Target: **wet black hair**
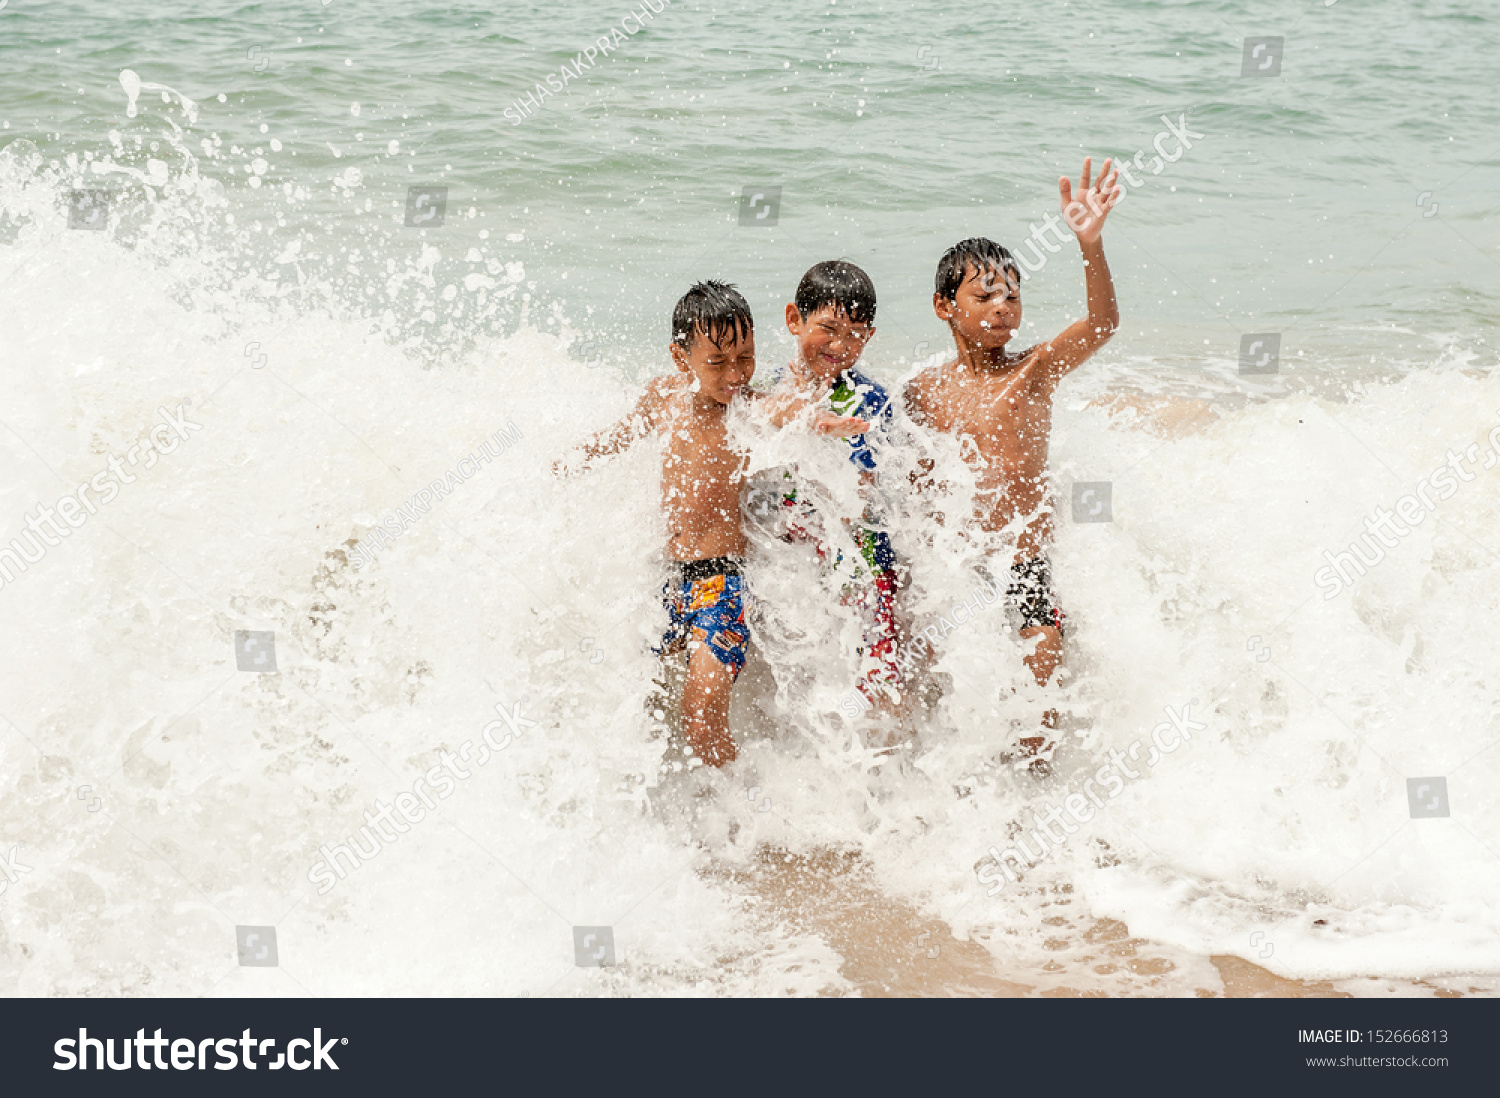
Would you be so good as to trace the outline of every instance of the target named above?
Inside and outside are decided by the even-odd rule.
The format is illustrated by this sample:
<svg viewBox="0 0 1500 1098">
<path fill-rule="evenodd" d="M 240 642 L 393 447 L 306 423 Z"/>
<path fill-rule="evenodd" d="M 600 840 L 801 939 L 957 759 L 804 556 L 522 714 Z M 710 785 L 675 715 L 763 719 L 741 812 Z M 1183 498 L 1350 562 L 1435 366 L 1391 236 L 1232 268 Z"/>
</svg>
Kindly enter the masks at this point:
<svg viewBox="0 0 1500 1098">
<path fill-rule="evenodd" d="M 800 315 L 804 320 L 821 307 L 833 306 L 843 312 L 852 323 L 873 324 L 876 312 L 876 293 L 872 282 L 867 273 L 854 264 L 840 260 L 822 261 L 807 270 L 797 288 L 794 301 Z"/>
<path fill-rule="evenodd" d="M 986 238 L 969 238 L 954 245 L 944 254 L 938 264 L 935 281 L 935 293 L 949 301 L 954 301 L 970 266 L 981 277 L 989 273 L 1003 272 L 1014 277 L 1018 283 L 1021 277 L 1020 269 L 1013 255 L 1004 247 Z"/>
<path fill-rule="evenodd" d="M 753 320 L 749 305 L 732 284 L 707 279 L 693 285 L 675 305 L 672 322 L 672 342 L 691 352 L 694 333 L 701 332 L 717 347 L 730 337 L 742 338 L 753 332 Z"/>
</svg>

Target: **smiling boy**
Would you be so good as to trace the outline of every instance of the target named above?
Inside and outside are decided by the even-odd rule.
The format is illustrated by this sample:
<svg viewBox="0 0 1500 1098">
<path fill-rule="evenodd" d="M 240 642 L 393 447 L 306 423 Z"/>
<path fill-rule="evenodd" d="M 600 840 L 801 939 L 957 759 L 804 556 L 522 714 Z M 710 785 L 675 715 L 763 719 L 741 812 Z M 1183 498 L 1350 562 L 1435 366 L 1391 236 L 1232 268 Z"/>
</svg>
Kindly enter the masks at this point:
<svg viewBox="0 0 1500 1098">
<path fill-rule="evenodd" d="M 867 434 L 868 424 L 882 429 L 893 413 L 885 388 L 855 368 L 863 350 L 875 333 L 876 293 L 868 273 L 846 261 L 824 261 L 813 266 L 804 275 L 785 313 L 786 326 L 796 342 L 796 354 L 769 391 L 770 402 L 796 401 L 862 420 L 860 433 L 844 437 L 851 463 L 857 467 L 868 503 L 863 521 L 850 528 L 859 557 L 846 562 L 841 551 L 829 551 L 821 519 L 793 487 L 782 496 L 787 509 L 787 540 L 811 541 L 831 570 L 847 573 L 843 594 L 845 604 L 854 606 L 862 618 L 861 665 L 858 687 L 867 704 L 890 714 L 901 701 L 901 678 L 896 659 L 900 636 L 895 604 L 899 584 L 896 558 L 889 538 L 876 521 L 876 453 Z"/>
<path fill-rule="evenodd" d="M 988 551 L 984 569 L 997 581 L 1007 576 L 1007 601 L 1019 618 L 1021 638 L 1035 642 L 1025 661 L 1039 685 L 1045 686 L 1063 660 L 1063 616 L 1054 599 L 1046 553 L 1051 537 L 1047 466 L 1053 399 L 1059 381 L 1107 343 L 1120 322 L 1115 290 L 1100 240 L 1105 219 L 1121 193 L 1109 159 L 1091 187 L 1091 160 L 1085 158 L 1077 200 L 1068 177 L 1058 180 L 1063 216 L 1078 239 L 1085 265 L 1088 315 L 1051 340 L 1018 352 L 1007 346 L 1021 323 L 1020 270 L 1010 252 L 989 240 L 975 237 L 953 246 L 939 261 L 933 304 L 936 315 L 948 325 L 956 344 L 956 358 L 919 373 L 904 393 L 914 420 L 936 430 L 959 435 L 977 483 L 970 533 Z M 1047 734 L 1020 739 L 1022 754 L 1044 759 L 1050 750 Z M 1001 536 L 1019 520 L 1022 526 L 1013 539 Z M 1043 726 L 1055 728 L 1056 714 L 1049 712 Z"/>
<path fill-rule="evenodd" d="M 742 562 L 748 544 L 741 524 L 740 494 L 744 483 L 745 460 L 729 443 L 725 416 L 730 405 L 743 397 L 756 369 L 753 321 L 748 304 L 732 285 L 707 280 L 693 286 L 675 306 L 669 351 L 676 372 L 652 380 L 631 414 L 580 446 L 582 460 L 556 463 L 554 472 L 563 476 L 589 469 L 596 461 L 621 452 L 650 433 L 658 436 L 662 447 L 661 498 L 668 529 L 667 558 L 673 574 L 664 592 L 670 622 L 660 650 L 663 657 L 687 652 L 687 675 L 682 698 L 683 731 L 693 753 L 705 764 L 718 768 L 736 759 L 737 748 L 727 726 L 730 691 L 744 665 L 749 639 Z M 824 416 L 814 422 L 815 429 L 847 431 L 863 425 L 847 418 Z M 790 402 L 781 411 L 788 416 L 800 415 L 804 405 Z"/>
</svg>

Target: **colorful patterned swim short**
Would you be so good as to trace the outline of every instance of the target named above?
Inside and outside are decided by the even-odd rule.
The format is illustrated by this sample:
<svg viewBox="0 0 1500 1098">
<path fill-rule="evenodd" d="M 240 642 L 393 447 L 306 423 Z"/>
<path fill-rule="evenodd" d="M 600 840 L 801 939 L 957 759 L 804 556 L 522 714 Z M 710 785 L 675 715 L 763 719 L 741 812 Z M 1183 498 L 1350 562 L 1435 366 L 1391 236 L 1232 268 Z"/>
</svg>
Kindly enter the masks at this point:
<svg viewBox="0 0 1500 1098">
<path fill-rule="evenodd" d="M 680 578 L 667 584 L 664 590 L 664 600 L 670 616 L 669 628 L 663 637 L 661 653 L 677 651 L 694 643 L 704 643 L 736 680 L 745 665 L 749 634 L 745 619 L 745 593 L 742 578 L 735 563 L 721 559 L 713 561 L 694 561 L 682 566 Z M 702 574 L 707 570 L 714 570 L 714 574 Z"/>
<path fill-rule="evenodd" d="M 1041 626 L 1055 627 L 1062 636 L 1065 632 L 1065 615 L 1058 605 L 1052 586 L 1049 562 L 1046 557 L 1037 557 L 1021 562 L 1011 562 L 1012 550 L 993 552 L 986 561 L 977 567 L 977 574 L 987 584 L 997 587 L 1007 565 L 1010 574 L 1006 583 L 1005 593 L 1008 605 L 1017 614 L 1021 630 Z"/>
<path fill-rule="evenodd" d="M 898 581 L 897 573 L 892 569 L 874 574 L 873 582 L 859 589 L 850 599 L 860 610 L 864 623 L 862 642 L 858 650 L 862 658 L 861 679 L 857 686 L 871 703 L 882 695 L 899 701 L 902 672 L 896 658 L 901 635 L 895 609 Z"/>
<path fill-rule="evenodd" d="M 815 511 L 792 490 L 782 496 L 787 518 L 783 541 L 812 543 L 825 568 L 844 579 L 840 602 L 859 611 L 863 633 L 857 650 L 862 662 L 856 687 L 872 703 L 882 695 L 898 700 L 903 674 L 896 658 L 901 638 L 895 605 L 899 585 L 895 556 L 887 534 L 860 525 L 853 531 L 859 555 L 847 560 L 842 550 L 829 548 L 824 539 L 821 522 Z"/>
</svg>

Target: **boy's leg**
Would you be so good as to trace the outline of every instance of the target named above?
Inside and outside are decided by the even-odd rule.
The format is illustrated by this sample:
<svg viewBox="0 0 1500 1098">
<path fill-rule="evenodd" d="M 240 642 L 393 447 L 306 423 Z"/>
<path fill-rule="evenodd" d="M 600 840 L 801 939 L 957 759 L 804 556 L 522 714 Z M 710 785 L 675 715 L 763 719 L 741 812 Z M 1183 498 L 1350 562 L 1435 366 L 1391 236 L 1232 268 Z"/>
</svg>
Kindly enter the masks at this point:
<svg viewBox="0 0 1500 1098">
<path fill-rule="evenodd" d="M 1039 686 L 1046 687 L 1062 661 L 1063 649 L 1062 637 L 1063 615 L 1057 604 L 1051 588 L 1050 568 L 1044 556 L 1011 565 L 1011 580 L 1005 595 L 1021 616 L 1019 635 L 1022 640 L 1036 639 L 1029 652 L 1022 658 Z"/>
<path fill-rule="evenodd" d="M 714 653 L 707 643 L 697 643 L 690 647 L 687 677 L 682 703 L 684 733 L 695 754 L 708 766 L 721 767 L 737 758 L 737 750 L 728 728 L 729 699 L 734 677 L 730 670 Z"/>
<path fill-rule="evenodd" d="M 1053 626 L 1034 626 L 1020 630 L 1019 636 L 1024 640 L 1038 638 L 1031 651 L 1023 657 L 1023 661 L 1032 672 L 1039 686 L 1046 686 L 1061 663 L 1063 654 L 1063 644 L 1060 630 Z"/>
<path fill-rule="evenodd" d="M 1039 686 L 1046 687 L 1061 662 L 1063 653 L 1063 644 L 1060 630 L 1053 626 L 1037 626 L 1021 631 L 1019 635 L 1024 640 L 1038 638 L 1031 651 L 1022 659 L 1032 672 Z M 1039 755 L 1046 749 L 1049 737 L 1045 733 L 1037 736 L 1020 738 L 1018 742 L 1023 750 L 1023 757 Z M 1055 709 L 1047 709 L 1042 718 L 1042 727 L 1050 732 L 1056 730 L 1060 718 Z"/>
</svg>

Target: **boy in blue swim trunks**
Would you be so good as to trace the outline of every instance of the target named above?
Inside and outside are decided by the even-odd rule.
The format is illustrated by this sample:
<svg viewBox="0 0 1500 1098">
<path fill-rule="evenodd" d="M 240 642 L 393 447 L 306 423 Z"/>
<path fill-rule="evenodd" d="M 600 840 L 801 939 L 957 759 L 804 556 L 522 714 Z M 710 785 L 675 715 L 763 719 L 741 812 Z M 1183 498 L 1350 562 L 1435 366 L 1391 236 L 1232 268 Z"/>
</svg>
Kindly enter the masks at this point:
<svg viewBox="0 0 1500 1098">
<path fill-rule="evenodd" d="M 659 436 L 662 449 L 662 504 L 669 532 L 667 558 L 673 573 L 665 591 L 670 624 L 663 642 L 662 655 L 687 653 L 687 676 L 682 699 L 683 731 L 693 754 L 704 763 L 718 768 L 734 760 L 738 753 L 727 724 L 730 690 L 743 667 L 750 634 L 745 620 L 746 596 L 740 565 L 748 544 L 741 524 L 740 495 L 744 482 L 744 460 L 727 441 L 726 412 L 733 402 L 744 399 L 755 368 L 753 321 L 747 302 L 731 285 L 711 280 L 694 285 L 675 306 L 669 350 L 676 372 L 653 380 L 631 414 L 582 445 L 581 461 L 559 462 L 553 469 L 560 475 L 586 470 L 597 460 L 619 453 L 650 433 Z M 813 429 L 846 433 L 866 426 L 860 421 L 825 414 L 814 419 Z M 799 405 L 778 408 L 783 419 L 801 413 Z"/>
<path fill-rule="evenodd" d="M 868 273 L 846 261 L 825 261 L 810 268 L 799 282 L 793 302 L 786 306 L 785 321 L 798 346 L 794 359 L 777 375 L 768 396 L 773 403 L 790 398 L 812 406 L 822 402 L 835 413 L 855 417 L 873 424 L 875 432 L 883 431 L 893 412 L 885 389 L 855 367 L 859 358 L 875 331 L 876 293 Z M 826 563 L 849 576 L 844 588 L 844 602 L 857 608 L 863 620 L 859 690 L 867 705 L 889 712 L 900 702 L 901 679 L 896 657 L 900 639 L 895 607 L 898 579 L 896 558 L 888 535 L 879 527 L 873 502 L 866 508 L 865 521 L 851 529 L 859 557 L 846 561 L 842 553 L 827 548 L 820 518 L 792 486 L 782 497 L 787 510 L 786 539 L 813 542 Z M 876 456 L 867 432 L 843 438 L 870 499 L 876 484 Z"/>
</svg>

